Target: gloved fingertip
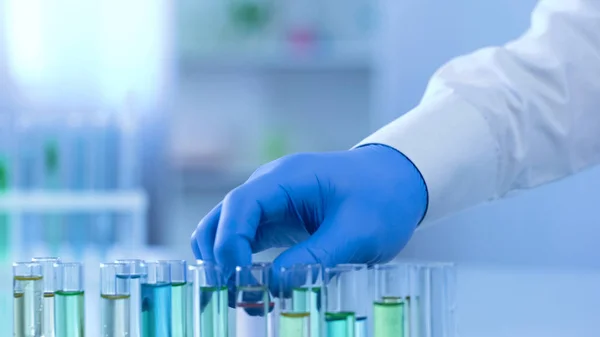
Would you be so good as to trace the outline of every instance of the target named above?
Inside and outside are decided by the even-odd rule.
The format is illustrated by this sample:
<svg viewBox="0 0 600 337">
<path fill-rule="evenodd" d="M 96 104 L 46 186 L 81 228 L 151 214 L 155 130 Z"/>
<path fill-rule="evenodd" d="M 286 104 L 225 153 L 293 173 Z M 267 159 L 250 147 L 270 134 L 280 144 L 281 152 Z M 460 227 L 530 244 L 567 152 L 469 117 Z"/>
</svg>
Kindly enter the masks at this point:
<svg viewBox="0 0 600 337">
<path fill-rule="evenodd" d="M 202 260 L 202 254 L 201 254 L 199 246 L 197 242 L 196 235 L 196 231 L 194 231 L 190 239 L 190 243 L 192 251 L 194 255 L 197 260 Z"/>
</svg>

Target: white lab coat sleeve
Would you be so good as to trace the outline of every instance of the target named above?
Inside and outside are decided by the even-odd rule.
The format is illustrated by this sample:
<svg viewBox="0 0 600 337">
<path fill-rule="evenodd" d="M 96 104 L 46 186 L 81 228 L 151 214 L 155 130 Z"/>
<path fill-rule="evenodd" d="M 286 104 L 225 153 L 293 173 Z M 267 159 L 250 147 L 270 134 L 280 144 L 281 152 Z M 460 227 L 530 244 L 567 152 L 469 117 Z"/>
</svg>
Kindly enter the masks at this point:
<svg viewBox="0 0 600 337">
<path fill-rule="evenodd" d="M 429 203 L 424 222 L 428 222 L 482 202 L 502 197 L 512 192 L 547 183 L 600 163 L 600 0 L 550 0 L 540 2 L 534 11 L 530 28 L 522 37 L 503 46 L 483 49 L 471 54 L 454 59 L 439 69 L 430 81 L 423 99 L 418 106 L 365 139 L 359 145 L 374 143 L 386 144 L 405 154 L 416 166 L 423 176 L 428 189 Z"/>
</svg>

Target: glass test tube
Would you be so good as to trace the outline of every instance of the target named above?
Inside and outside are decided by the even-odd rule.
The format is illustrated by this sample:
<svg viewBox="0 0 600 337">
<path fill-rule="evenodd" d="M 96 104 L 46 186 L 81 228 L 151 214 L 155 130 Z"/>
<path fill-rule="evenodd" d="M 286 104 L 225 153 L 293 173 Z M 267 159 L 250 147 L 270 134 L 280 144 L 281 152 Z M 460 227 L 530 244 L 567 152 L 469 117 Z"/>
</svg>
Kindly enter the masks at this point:
<svg viewBox="0 0 600 337">
<path fill-rule="evenodd" d="M 32 259 L 32 261 L 40 264 L 42 270 L 43 280 L 42 318 L 42 335 L 45 337 L 54 337 L 55 335 L 54 298 L 56 289 L 55 280 L 55 272 L 54 265 L 61 262 L 59 257 L 37 257 Z"/>
<path fill-rule="evenodd" d="M 187 290 L 187 262 L 184 260 L 170 260 L 168 261 L 162 261 L 169 264 L 171 269 L 171 299 L 172 337 L 185 337 L 186 326 Z"/>
<path fill-rule="evenodd" d="M 166 262 L 156 261 L 146 262 L 147 272 L 146 278 L 142 280 L 141 290 L 142 300 L 142 336 L 147 337 L 171 337 L 171 283 L 170 264 Z"/>
<path fill-rule="evenodd" d="M 127 264 L 129 266 L 126 273 L 121 273 L 117 274 L 118 278 L 128 279 L 130 283 L 129 287 L 130 289 L 130 337 L 141 337 L 141 327 L 142 323 L 141 318 L 142 307 L 141 290 L 141 283 L 143 278 L 146 278 L 147 274 L 147 266 L 143 260 L 133 259 L 125 259 L 121 260 L 116 260 L 115 263 Z"/>
<path fill-rule="evenodd" d="M 446 336 L 451 337 L 457 335 L 455 321 L 455 309 L 456 273 L 454 264 L 440 263 L 420 265 L 418 275 L 419 279 L 416 287 L 417 297 L 411 297 L 410 303 L 411 313 L 415 318 L 410 321 L 414 328 L 411 330 L 412 336 L 422 336 L 431 337 Z"/>
<path fill-rule="evenodd" d="M 188 266 L 187 277 L 186 294 L 187 298 L 186 315 L 186 336 L 190 337 L 194 337 L 194 316 L 195 318 L 193 307 L 194 309 L 194 280 L 193 282 L 194 276 L 194 268 L 193 264 L 192 266 Z"/>
<path fill-rule="evenodd" d="M 237 337 L 255 337 L 274 336 L 273 319 L 271 314 L 275 305 L 269 292 L 269 282 L 271 268 L 271 264 L 265 263 L 256 263 L 249 266 L 239 267 L 236 268 L 236 333 Z"/>
<path fill-rule="evenodd" d="M 41 335 L 42 321 L 42 300 L 43 282 L 42 269 L 39 263 L 31 262 L 19 262 L 13 264 L 13 335 L 21 337 L 36 337 Z"/>
<path fill-rule="evenodd" d="M 383 265 L 375 265 L 374 269 L 375 287 L 375 298 L 373 308 L 373 321 L 374 319 L 373 331 L 374 337 L 387 337 L 398 336 L 401 331 L 403 336 L 409 336 L 409 330 L 408 323 L 410 320 L 409 314 L 410 292 L 410 279 L 409 274 L 412 268 L 407 264 L 387 264 Z"/>
<path fill-rule="evenodd" d="M 101 306 L 101 337 L 130 337 L 130 283 L 128 278 L 117 277 L 120 275 L 127 275 L 129 272 L 129 265 L 117 263 L 100 264 Z"/>
<path fill-rule="evenodd" d="M 321 267 L 318 265 L 295 265 L 288 268 L 282 268 L 280 275 L 280 280 L 279 295 L 281 307 L 279 333 L 282 336 L 299 337 L 320 336 L 320 328 L 321 312 L 320 307 L 322 278 Z"/>
<path fill-rule="evenodd" d="M 356 318 L 355 329 L 355 337 L 367 337 L 369 334 L 368 309 L 371 304 L 370 297 L 367 290 L 369 287 L 369 278 L 368 269 L 366 264 L 341 264 L 336 267 L 347 269 L 353 273 L 353 281 L 355 282 L 354 289 L 356 289 L 356 293 L 347 294 L 344 296 L 350 296 L 354 302 L 353 306 L 355 311 Z"/>
<path fill-rule="evenodd" d="M 366 293 L 366 289 L 360 289 L 359 285 L 360 274 L 353 265 L 343 265 L 325 269 L 325 333 L 326 337 L 354 337 L 356 328 L 357 312 L 362 312 L 363 309 L 357 307 L 361 303 L 357 300 Z"/>
<path fill-rule="evenodd" d="M 61 263 L 55 264 L 56 285 L 55 300 L 55 323 L 56 335 L 62 337 L 83 337 L 85 333 L 84 289 L 83 271 L 83 267 L 82 263 L 73 262 L 69 263 Z"/>
<path fill-rule="evenodd" d="M 189 272 L 192 277 L 192 298 L 193 335 L 187 336 L 200 337 L 208 336 L 215 337 L 228 337 L 228 290 L 221 269 L 214 264 L 205 262 L 199 262 L 198 264 L 189 267 Z"/>
</svg>

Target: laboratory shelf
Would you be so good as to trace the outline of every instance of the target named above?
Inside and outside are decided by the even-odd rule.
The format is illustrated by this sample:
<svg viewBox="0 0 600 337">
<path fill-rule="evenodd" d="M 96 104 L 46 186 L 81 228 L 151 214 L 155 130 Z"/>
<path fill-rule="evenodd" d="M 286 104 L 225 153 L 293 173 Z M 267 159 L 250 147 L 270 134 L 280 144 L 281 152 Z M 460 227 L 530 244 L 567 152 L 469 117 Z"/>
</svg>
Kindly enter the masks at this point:
<svg viewBox="0 0 600 337">
<path fill-rule="evenodd" d="M 59 213 L 64 212 L 97 212 L 101 211 L 118 212 L 128 212 L 145 211 L 148 205 L 148 201 L 145 192 L 139 191 L 115 192 L 43 192 L 11 192 L 0 195 L 0 210 L 11 212 L 55 212 Z"/>
<path fill-rule="evenodd" d="M 185 74 L 210 71 L 337 71 L 370 70 L 372 65 L 370 44 L 366 42 L 359 42 L 355 43 L 339 43 L 324 47 L 316 47 L 316 49 L 304 52 L 295 52 L 282 47 L 266 48 L 266 51 L 246 51 L 242 49 L 228 49 L 220 51 L 184 53 L 179 60 L 180 73 Z"/>
<path fill-rule="evenodd" d="M 117 229 L 120 244 L 124 245 L 131 250 L 136 250 L 146 246 L 148 198 L 145 192 L 141 190 L 105 192 L 97 191 L 84 191 L 80 192 L 68 191 L 16 191 L 0 194 L 0 212 L 9 216 L 11 227 L 11 242 L 18 243 L 22 242 L 23 231 L 19 229 L 23 224 L 23 214 L 79 214 L 83 213 L 98 214 L 122 214 L 128 216 L 128 225 L 120 225 Z M 12 247 L 12 256 L 21 256 L 23 247 L 17 244 Z"/>
</svg>

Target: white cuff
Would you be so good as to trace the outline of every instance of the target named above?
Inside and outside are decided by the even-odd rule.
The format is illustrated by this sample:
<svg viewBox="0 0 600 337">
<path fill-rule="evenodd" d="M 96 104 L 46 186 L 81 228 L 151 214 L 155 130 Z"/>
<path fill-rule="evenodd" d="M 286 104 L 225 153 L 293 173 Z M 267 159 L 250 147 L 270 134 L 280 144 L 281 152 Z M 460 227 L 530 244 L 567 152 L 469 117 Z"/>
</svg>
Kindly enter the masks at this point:
<svg viewBox="0 0 600 337">
<path fill-rule="evenodd" d="M 448 93 L 429 97 L 411 111 L 379 130 L 362 141 L 357 146 L 372 143 L 378 143 L 393 147 L 410 159 L 422 174 L 428 189 L 428 209 L 423 222 L 430 222 L 478 203 L 491 199 L 496 195 L 498 160 L 497 147 L 486 120 L 476 109 L 455 95 Z"/>
</svg>

